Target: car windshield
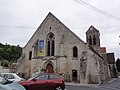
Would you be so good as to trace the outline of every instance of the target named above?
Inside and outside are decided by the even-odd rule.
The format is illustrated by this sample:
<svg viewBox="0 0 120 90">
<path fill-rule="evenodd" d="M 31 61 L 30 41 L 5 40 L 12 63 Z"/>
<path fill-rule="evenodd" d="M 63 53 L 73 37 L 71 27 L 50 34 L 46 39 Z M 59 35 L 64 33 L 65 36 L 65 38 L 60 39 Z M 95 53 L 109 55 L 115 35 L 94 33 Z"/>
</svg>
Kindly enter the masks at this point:
<svg viewBox="0 0 120 90">
<path fill-rule="evenodd" d="M 28 81 L 33 79 L 39 76 L 39 74 L 37 74 L 32 77 L 28 79 Z"/>
<path fill-rule="evenodd" d="M 9 84 L 13 82 L 11 81 L 10 81 L 4 78 L 0 77 L 0 84 Z"/>
<path fill-rule="evenodd" d="M 28 79 L 28 81 L 33 79 L 38 76 L 36 75 Z"/>
</svg>

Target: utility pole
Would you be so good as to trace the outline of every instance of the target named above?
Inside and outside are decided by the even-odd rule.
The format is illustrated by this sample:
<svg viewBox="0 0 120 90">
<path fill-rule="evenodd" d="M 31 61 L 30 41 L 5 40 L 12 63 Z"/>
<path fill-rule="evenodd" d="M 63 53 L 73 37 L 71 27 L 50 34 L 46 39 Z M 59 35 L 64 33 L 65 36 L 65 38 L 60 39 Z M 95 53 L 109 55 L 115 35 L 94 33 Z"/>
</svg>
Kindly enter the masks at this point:
<svg viewBox="0 0 120 90">
<path fill-rule="evenodd" d="M 120 39 L 120 36 L 119 37 Z M 120 43 L 119 44 L 120 46 Z"/>
</svg>

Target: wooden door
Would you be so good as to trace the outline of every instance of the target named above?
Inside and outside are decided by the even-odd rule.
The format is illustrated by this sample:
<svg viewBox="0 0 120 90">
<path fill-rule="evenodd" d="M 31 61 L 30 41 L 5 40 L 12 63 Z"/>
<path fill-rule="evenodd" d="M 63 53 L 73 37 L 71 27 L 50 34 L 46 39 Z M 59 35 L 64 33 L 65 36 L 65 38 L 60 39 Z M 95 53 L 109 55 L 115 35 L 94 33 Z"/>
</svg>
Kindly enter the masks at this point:
<svg viewBox="0 0 120 90">
<path fill-rule="evenodd" d="M 72 70 L 72 80 L 76 82 L 77 80 L 77 70 Z"/>
<path fill-rule="evenodd" d="M 53 66 L 53 65 L 49 63 L 46 67 L 46 72 L 49 73 L 54 73 Z"/>
</svg>

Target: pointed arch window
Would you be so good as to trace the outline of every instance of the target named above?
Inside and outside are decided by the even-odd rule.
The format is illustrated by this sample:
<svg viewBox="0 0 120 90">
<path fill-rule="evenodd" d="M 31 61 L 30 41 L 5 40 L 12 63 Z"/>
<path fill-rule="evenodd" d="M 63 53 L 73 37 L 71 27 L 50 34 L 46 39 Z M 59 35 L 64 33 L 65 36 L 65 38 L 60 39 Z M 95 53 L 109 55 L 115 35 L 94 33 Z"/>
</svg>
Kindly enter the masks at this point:
<svg viewBox="0 0 120 90">
<path fill-rule="evenodd" d="M 65 42 L 65 37 L 66 36 L 62 35 L 61 42 L 61 44 L 64 44 Z"/>
<path fill-rule="evenodd" d="M 32 58 L 32 51 L 30 51 L 29 54 L 29 60 L 33 59 Z"/>
<path fill-rule="evenodd" d="M 92 37 L 90 35 L 89 40 L 89 45 L 92 45 Z"/>
<path fill-rule="evenodd" d="M 93 45 L 96 45 L 96 38 L 94 34 L 93 39 Z"/>
<path fill-rule="evenodd" d="M 47 36 L 47 56 L 54 56 L 55 46 L 55 38 L 54 34 L 50 32 Z"/>
<path fill-rule="evenodd" d="M 76 46 L 74 46 L 73 49 L 73 57 L 78 57 L 78 50 Z"/>
</svg>

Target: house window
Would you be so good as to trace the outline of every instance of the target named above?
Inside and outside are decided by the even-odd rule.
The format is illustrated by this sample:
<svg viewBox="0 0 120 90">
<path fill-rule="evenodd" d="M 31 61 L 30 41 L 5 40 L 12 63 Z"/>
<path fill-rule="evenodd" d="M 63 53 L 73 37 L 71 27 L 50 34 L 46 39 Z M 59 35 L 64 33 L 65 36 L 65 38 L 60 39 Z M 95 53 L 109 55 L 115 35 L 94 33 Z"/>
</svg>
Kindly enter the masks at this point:
<svg viewBox="0 0 120 90">
<path fill-rule="evenodd" d="M 78 57 L 78 50 L 76 46 L 74 46 L 73 49 L 73 57 Z"/>
<path fill-rule="evenodd" d="M 90 35 L 89 40 L 89 45 L 92 45 L 92 39 Z"/>
<path fill-rule="evenodd" d="M 55 46 L 55 38 L 54 34 L 50 32 L 47 36 L 47 56 L 54 56 Z"/>
<path fill-rule="evenodd" d="M 32 51 L 30 51 L 29 54 L 29 60 L 33 59 L 32 58 Z"/>
<path fill-rule="evenodd" d="M 96 45 L 96 38 L 94 34 L 93 39 L 93 45 Z"/>
</svg>

